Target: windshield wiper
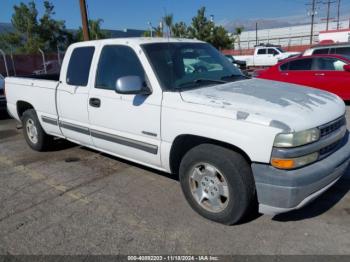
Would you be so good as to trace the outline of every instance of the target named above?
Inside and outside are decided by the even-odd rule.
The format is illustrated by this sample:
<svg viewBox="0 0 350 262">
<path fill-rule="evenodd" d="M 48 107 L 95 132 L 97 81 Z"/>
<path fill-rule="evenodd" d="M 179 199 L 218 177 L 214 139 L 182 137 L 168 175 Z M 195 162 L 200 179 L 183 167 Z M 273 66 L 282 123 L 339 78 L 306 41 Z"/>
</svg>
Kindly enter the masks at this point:
<svg viewBox="0 0 350 262">
<path fill-rule="evenodd" d="M 195 86 L 202 83 L 210 83 L 223 84 L 228 82 L 223 80 L 211 79 L 202 78 L 200 79 L 196 79 L 192 81 L 183 83 L 178 86 L 181 87 L 187 87 L 195 85 L 193 86 Z"/>
<path fill-rule="evenodd" d="M 244 75 L 240 75 L 232 74 L 233 75 L 229 75 L 221 77 L 222 80 L 233 80 L 235 81 L 241 79 L 248 79 L 249 77 Z"/>
</svg>

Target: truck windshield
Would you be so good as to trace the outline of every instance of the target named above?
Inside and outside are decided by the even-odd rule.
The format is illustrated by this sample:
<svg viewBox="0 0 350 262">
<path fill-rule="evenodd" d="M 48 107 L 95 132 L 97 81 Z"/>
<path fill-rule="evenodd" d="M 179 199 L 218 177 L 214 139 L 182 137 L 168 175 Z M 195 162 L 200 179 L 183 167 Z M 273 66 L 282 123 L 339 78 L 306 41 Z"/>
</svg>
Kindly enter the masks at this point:
<svg viewBox="0 0 350 262">
<path fill-rule="evenodd" d="M 146 54 L 162 85 L 165 90 L 179 90 L 187 88 L 196 88 L 211 85 L 216 85 L 245 78 L 240 71 L 229 60 L 213 47 L 211 45 L 204 43 L 156 43 L 152 44 L 145 44 L 141 46 Z"/>
<path fill-rule="evenodd" d="M 282 53 L 283 53 L 287 52 L 281 48 L 277 47 L 279 48 L 275 48 L 278 50 Z"/>
</svg>

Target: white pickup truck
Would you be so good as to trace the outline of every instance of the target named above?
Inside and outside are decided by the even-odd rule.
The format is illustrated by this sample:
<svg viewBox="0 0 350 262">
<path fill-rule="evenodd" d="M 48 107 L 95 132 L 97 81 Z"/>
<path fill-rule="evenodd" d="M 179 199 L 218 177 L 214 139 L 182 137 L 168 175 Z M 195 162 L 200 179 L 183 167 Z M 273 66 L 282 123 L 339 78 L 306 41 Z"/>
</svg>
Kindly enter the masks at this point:
<svg viewBox="0 0 350 262">
<path fill-rule="evenodd" d="M 281 47 L 270 45 L 264 46 L 266 45 L 262 45 L 260 46 L 256 46 L 254 50 L 254 54 L 252 55 L 233 56 L 234 59 L 242 61 L 246 61 L 246 65 L 248 68 L 251 67 L 264 67 L 276 65 L 278 62 L 284 59 L 301 54 L 297 52 L 288 52 L 284 51 Z"/>
<path fill-rule="evenodd" d="M 6 110 L 6 100 L 4 92 L 5 91 L 4 87 L 5 83 L 4 77 L 0 74 L 0 114 L 1 112 Z"/>
<path fill-rule="evenodd" d="M 201 215 L 216 222 L 231 224 L 237 223 L 258 200 L 260 213 L 276 214 L 300 208 L 319 195 L 336 182 L 347 169 L 350 153 L 350 143 L 345 121 L 345 106 L 343 101 L 335 95 L 315 89 L 300 87 L 289 84 L 257 79 L 247 79 L 221 54 L 209 44 L 195 40 L 143 38 L 105 40 L 77 43 L 69 46 L 64 59 L 60 75 L 50 75 L 27 77 L 9 77 L 5 79 L 8 111 L 16 119 L 22 122 L 25 139 L 33 150 L 44 151 L 53 141 L 53 137 L 64 138 L 79 144 L 173 174 L 178 174 L 183 192 L 190 205 Z"/>
</svg>

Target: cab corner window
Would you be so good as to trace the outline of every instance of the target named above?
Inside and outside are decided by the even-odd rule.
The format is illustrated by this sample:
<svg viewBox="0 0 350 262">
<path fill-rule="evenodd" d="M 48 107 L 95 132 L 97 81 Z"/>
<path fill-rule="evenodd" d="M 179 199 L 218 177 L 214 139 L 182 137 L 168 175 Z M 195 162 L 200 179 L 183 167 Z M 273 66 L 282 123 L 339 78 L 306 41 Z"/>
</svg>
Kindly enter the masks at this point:
<svg viewBox="0 0 350 262">
<path fill-rule="evenodd" d="M 136 54 L 133 49 L 127 46 L 119 45 L 111 45 L 103 47 L 98 65 L 95 87 L 96 88 L 100 89 L 115 90 L 116 81 L 121 77 L 128 76 L 139 76 L 142 80 L 146 81 L 146 78 L 144 70 Z"/>
<path fill-rule="evenodd" d="M 95 48 L 93 47 L 79 47 L 74 49 L 71 55 L 69 63 L 67 72 L 66 81 L 68 85 L 81 86 L 86 86 L 88 83 L 89 74 L 92 60 Z"/>
</svg>

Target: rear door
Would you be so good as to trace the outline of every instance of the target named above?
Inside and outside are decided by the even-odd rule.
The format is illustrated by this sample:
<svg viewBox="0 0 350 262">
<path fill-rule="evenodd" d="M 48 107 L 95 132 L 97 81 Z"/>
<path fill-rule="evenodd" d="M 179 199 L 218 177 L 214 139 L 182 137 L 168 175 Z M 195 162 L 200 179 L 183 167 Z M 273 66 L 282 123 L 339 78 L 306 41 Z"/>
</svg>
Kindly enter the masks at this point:
<svg viewBox="0 0 350 262">
<path fill-rule="evenodd" d="M 90 71 L 95 51 L 95 46 L 82 46 L 69 50 L 65 56 L 69 57 L 69 61 L 65 60 L 62 66 L 63 70 L 61 74 L 60 84 L 57 93 L 57 104 L 59 115 L 59 124 L 64 136 L 76 142 L 87 145 L 92 145 L 89 128 L 88 105 L 89 85 L 91 81 L 90 77 Z"/>
<path fill-rule="evenodd" d="M 350 73 L 345 71 L 344 67 L 347 63 L 341 59 L 329 57 L 321 57 L 317 59 L 317 71 L 315 71 L 315 76 L 318 89 L 319 88 L 336 94 L 344 99 L 350 99 Z"/>
</svg>

